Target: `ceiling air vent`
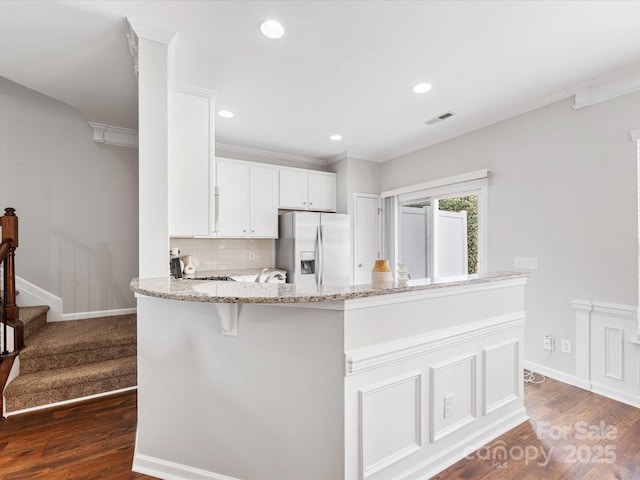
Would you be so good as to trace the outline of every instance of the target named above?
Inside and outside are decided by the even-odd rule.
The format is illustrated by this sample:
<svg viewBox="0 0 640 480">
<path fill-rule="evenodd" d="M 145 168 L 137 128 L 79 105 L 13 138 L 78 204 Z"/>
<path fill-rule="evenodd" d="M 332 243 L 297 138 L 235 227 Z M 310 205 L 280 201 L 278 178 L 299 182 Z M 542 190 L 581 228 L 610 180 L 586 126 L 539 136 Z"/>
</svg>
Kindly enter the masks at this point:
<svg viewBox="0 0 640 480">
<path fill-rule="evenodd" d="M 455 114 L 452 112 L 447 112 L 445 113 L 440 115 L 428 120 L 424 122 L 429 125 L 433 125 L 453 116 Z"/>
</svg>

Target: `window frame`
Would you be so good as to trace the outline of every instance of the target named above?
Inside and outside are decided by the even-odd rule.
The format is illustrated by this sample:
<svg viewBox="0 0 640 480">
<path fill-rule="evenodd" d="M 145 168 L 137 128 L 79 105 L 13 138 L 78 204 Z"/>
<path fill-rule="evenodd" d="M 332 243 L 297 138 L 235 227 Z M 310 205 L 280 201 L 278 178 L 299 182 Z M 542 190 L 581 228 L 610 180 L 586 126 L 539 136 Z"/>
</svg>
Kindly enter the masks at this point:
<svg viewBox="0 0 640 480">
<path fill-rule="evenodd" d="M 393 227 L 394 233 L 393 237 L 394 245 L 390 245 L 394 258 L 402 258 L 401 217 L 401 208 L 409 202 L 430 199 L 435 202 L 440 199 L 470 195 L 477 195 L 478 201 L 478 263 L 477 274 L 487 273 L 488 257 L 488 170 L 482 170 L 474 172 L 436 180 L 381 193 L 382 198 L 395 197 L 395 221 Z M 434 253 L 438 247 L 435 240 L 434 228 L 430 228 L 429 241 L 432 246 L 427 252 L 428 258 L 428 276 L 433 277 L 433 263 Z"/>
</svg>

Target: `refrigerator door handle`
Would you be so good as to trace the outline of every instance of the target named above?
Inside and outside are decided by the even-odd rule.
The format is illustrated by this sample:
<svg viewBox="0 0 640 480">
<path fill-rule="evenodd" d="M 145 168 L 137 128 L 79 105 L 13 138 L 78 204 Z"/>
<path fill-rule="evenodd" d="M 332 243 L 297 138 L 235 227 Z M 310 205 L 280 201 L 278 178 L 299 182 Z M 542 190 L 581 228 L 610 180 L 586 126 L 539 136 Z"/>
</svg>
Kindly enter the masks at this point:
<svg viewBox="0 0 640 480">
<path fill-rule="evenodd" d="M 316 252 L 315 259 L 315 274 L 316 284 L 320 284 L 321 279 L 320 276 L 320 245 L 321 241 L 320 234 L 320 228 L 321 227 L 317 226 L 316 231 L 315 254 Z"/>
<path fill-rule="evenodd" d="M 324 283 L 324 244 L 323 229 L 322 224 L 318 226 L 319 253 L 318 257 L 319 269 L 319 279 L 318 284 L 321 285 Z"/>
</svg>

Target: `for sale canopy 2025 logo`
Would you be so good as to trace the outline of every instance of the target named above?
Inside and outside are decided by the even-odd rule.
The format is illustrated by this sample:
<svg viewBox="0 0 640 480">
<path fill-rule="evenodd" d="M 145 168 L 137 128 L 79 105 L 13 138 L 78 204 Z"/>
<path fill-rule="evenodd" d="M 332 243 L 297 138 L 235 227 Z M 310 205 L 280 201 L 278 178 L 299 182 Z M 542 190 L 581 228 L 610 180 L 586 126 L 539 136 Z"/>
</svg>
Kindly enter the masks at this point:
<svg viewBox="0 0 640 480">
<path fill-rule="evenodd" d="M 508 468 L 508 461 L 524 461 L 526 466 L 535 461 L 539 467 L 545 467 L 549 462 L 553 454 L 557 459 L 566 463 L 614 463 L 616 459 L 616 448 L 615 441 L 618 435 L 617 428 L 602 421 L 598 424 L 589 424 L 583 421 L 579 421 L 572 425 L 555 425 L 548 422 L 538 422 L 536 429 L 536 435 L 539 442 L 535 445 L 507 445 L 505 441 L 499 440 L 484 446 L 466 457 L 468 460 L 477 458 L 491 462 L 494 468 Z"/>
</svg>

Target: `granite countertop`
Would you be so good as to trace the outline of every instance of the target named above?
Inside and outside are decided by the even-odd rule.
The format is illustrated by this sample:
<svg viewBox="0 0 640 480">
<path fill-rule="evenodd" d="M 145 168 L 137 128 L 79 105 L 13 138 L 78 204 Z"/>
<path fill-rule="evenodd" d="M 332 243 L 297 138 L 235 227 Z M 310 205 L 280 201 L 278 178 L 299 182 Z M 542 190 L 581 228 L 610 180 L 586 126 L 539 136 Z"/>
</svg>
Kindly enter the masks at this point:
<svg viewBox="0 0 640 480">
<path fill-rule="evenodd" d="M 328 285 L 304 285 L 285 283 L 266 283 L 200 280 L 167 278 L 133 279 L 129 289 L 140 295 L 174 300 L 216 303 L 301 303 L 338 301 L 414 291 L 527 278 L 530 274 L 519 272 L 498 272 L 475 275 L 466 275 L 436 279 L 411 280 L 405 285 L 395 284 L 383 287 L 368 285 L 336 286 Z"/>
</svg>

